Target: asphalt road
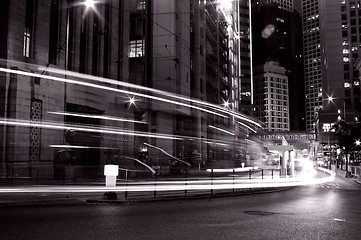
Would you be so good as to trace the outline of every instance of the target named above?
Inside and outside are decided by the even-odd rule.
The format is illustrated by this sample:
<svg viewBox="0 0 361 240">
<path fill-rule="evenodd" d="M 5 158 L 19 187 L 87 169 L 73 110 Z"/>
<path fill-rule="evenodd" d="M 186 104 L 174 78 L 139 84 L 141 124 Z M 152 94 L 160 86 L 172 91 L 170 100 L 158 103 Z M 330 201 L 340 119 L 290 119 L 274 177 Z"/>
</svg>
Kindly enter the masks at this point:
<svg viewBox="0 0 361 240">
<path fill-rule="evenodd" d="M 335 182 L 319 185 L 299 187 L 279 192 L 221 198 L 134 203 L 106 204 L 87 204 L 82 201 L 74 201 L 64 204 L 9 206 L 0 206 L 0 239 L 79 239 L 148 239 L 208 239 L 353 239 L 361 239 L 361 186 L 351 180 L 337 178 Z"/>
</svg>

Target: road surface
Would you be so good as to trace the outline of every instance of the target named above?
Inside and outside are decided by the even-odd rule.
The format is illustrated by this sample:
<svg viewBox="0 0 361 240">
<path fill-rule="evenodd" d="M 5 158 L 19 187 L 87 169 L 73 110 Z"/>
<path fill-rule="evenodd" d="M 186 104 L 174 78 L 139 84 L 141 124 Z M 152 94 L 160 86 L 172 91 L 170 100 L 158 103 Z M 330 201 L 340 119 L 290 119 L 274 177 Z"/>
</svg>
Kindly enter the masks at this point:
<svg viewBox="0 0 361 240">
<path fill-rule="evenodd" d="M 9 206 L 0 206 L 0 239 L 79 239 L 128 239 L 160 240 L 179 239 L 278 239 L 360 239 L 361 233 L 361 186 L 351 180 L 337 177 L 335 181 L 331 183 L 298 187 L 288 190 L 279 192 L 210 199 L 182 200 L 151 202 L 110 204 L 88 204 L 83 201 L 74 201 L 64 204 Z"/>
</svg>

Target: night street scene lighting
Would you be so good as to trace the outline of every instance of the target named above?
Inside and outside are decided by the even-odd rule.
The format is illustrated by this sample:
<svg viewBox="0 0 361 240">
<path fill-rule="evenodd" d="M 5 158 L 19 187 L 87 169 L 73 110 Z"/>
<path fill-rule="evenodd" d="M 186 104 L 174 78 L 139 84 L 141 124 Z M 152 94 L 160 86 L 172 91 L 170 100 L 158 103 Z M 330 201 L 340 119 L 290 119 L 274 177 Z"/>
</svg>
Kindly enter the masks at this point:
<svg viewBox="0 0 361 240">
<path fill-rule="evenodd" d="M 359 239 L 361 223 L 359 200 L 361 196 L 361 93 L 360 78 L 361 60 L 358 56 L 361 41 L 358 30 L 361 7 L 359 2 L 332 0 L 53 0 L 1 0 L 0 8 L 0 239 L 265 239 Z"/>
</svg>

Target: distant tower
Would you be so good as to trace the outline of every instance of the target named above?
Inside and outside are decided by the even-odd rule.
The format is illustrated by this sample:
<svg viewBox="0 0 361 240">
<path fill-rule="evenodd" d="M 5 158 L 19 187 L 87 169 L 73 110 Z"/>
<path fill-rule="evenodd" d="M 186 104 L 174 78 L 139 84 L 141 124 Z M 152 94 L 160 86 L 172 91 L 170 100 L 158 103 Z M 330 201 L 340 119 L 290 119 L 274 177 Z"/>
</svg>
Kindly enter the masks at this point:
<svg viewBox="0 0 361 240">
<path fill-rule="evenodd" d="M 280 66 L 285 67 L 285 73 L 288 78 L 289 92 L 288 90 L 289 102 L 289 106 L 290 130 L 305 130 L 305 111 L 304 80 L 302 36 L 302 19 L 298 12 L 286 10 L 280 7 L 275 3 L 265 2 L 261 4 L 256 4 L 252 6 L 252 16 L 253 60 L 254 67 L 263 66 L 266 62 L 273 61 L 278 62 Z M 254 70 L 255 76 L 257 74 Z M 257 105 L 253 107 L 257 108 Z"/>
<path fill-rule="evenodd" d="M 278 62 L 274 62 L 266 62 L 263 66 L 259 66 L 254 69 L 255 74 L 254 79 L 254 95 L 256 108 L 255 109 L 255 116 L 266 124 L 266 129 L 269 131 L 290 131 L 289 114 L 288 80 L 288 76 L 287 78 L 284 67 L 280 66 Z"/>
<path fill-rule="evenodd" d="M 283 9 L 289 11 L 293 11 L 294 9 L 294 5 L 293 0 L 255 0 L 254 3 L 260 5 L 272 3 L 274 3 L 281 9 Z"/>
</svg>

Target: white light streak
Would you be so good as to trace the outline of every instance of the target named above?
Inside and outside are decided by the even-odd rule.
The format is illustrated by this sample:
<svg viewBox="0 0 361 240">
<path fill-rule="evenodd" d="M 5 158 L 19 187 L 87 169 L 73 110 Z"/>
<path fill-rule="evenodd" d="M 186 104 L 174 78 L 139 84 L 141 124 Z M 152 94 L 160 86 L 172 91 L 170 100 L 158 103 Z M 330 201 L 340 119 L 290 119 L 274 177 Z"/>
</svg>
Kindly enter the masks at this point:
<svg viewBox="0 0 361 240">
<path fill-rule="evenodd" d="M 240 113 L 233 111 L 229 109 L 224 109 L 217 105 L 183 96 L 164 91 L 159 90 L 133 84 L 125 82 L 121 82 L 117 80 L 107 79 L 95 76 L 88 75 L 59 69 L 51 68 L 39 67 L 38 69 L 43 71 L 45 69 L 50 72 L 72 76 L 102 83 L 107 83 L 127 87 L 151 92 L 168 97 L 174 98 L 188 102 L 190 102 L 204 106 L 206 106 L 225 114 L 229 114 L 241 120 L 246 121 L 258 127 L 262 128 L 261 124 L 249 117 Z M 225 117 L 223 114 L 219 116 Z M 134 96 L 134 93 L 132 92 Z"/>
<path fill-rule="evenodd" d="M 0 193 L 59 193 L 72 192 L 76 193 L 95 192 L 105 192 L 109 191 L 120 192 L 160 191 L 203 190 L 208 190 L 212 189 L 216 190 L 237 189 L 262 188 L 272 188 L 287 187 L 309 185 L 319 184 L 334 181 L 335 173 L 327 169 L 320 169 L 332 175 L 324 178 L 312 178 L 308 179 L 296 177 L 292 178 L 261 179 L 233 180 L 232 179 L 226 180 L 223 179 L 219 180 L 215 179 L 211 180 L 203 180 L 171 181 L 143 182 L 131 183 L 127 183 L 127 185 L 119 185 L 115 187 L 91 186 L 48 186 L 22 187 L 0 188 Z"/>
<path fill-rule="evenodd" d="M 257 131 L 245 124 L 238 121 L 237 122 L 237 123 L 245 127 L 255 133 L 257 133 Z"/>
<path fill-rule="evenodd" d="M 81 127 L 69 125 L 59 125 L 59 123 L 44 123 L 25 121 L 20 121 L 8 120 L 1 118 L 0 119 L 0 124 L 7 125 L 17 126 L 30 127 L 35 127 L 53 129 L 66 130 L 70 130 L 88 132 L 98 133 L 111 134 L 146 137 L 154 138 L 167 139 L 182 140 L 182 138 L 176 137 L 170 135 L 152 134 L 141 132 L 127 131 L 115 129 L 103 128 L 92 128 L 89 126 L 85 127 Z"/>
<path fill-rule="evenodd" d="M 177 101 L 167 99 L 141 93 L 133 92 L 132 91 L 113 88 L 90 83 L 82 82 L 74 80 L 61 78 L 52 76 L 48 76 L 34 73 L 26 72 L 18 70 L 2 68 L 0 68 L 0 71 L 22 75 L 42 78 L 60 82 L 64 82 L 66 83 L 85 86 L 104 90 L 121 93 L 131 95 L 135 95 L 141 97 L 147 98 L 172 104 L 178 105 L 195 109 L 215 115 L 220 116 L 225 118 L 229 118 L 229 117 L 223 114 L 203 108 L 188 104 Z"/>
<path fill-rule="evenodd" d="M 77 117 L 90 118 L 99 119 L 116 121 L 125 122 L 129 122 L 138 123 L 147 124 L 147 122 L 141 121 L 139 121 L 127 119 L 118 118 L 109 116 L 97 115 L 84 114 L 65 112 L 55 112 L 49 111 L 46 113 L 58 115 L 73 116 Z"/>
<path fill-rule="evenodd" d="M 54 148 L 66 148 L 70 149 L 68 148 L 83 149 L 104 149 L 111 150 L 115 150 L 118 148 L 104 147 L 96 147 L 88 146 L 72 145 L 49 145 L 49 147 Z"/>
<path fill-rule="evenodd" d="M 217 130 L 228 134 L 234 136 L 235 134 L 231 132 L 218 127 L 216 127 L 212 125 L 208 125 L 209 127 Z"/>
<path fill-rule="evenodd" d="M 133 160 L 148 168 L 154 175 L 156 172 L 153 168 L 146 164 L 135 158 L 129 157 L 124 157 L 127 159 Z"/>
<path fill-rule="evenodd" d="M 173 159 L 186 164 L 186 165 L 190 166 L 192 165 L 187 162 L 175 157 L 168 153 L 164 150 L 160 148 L 147 143 L 144 143 L 144 145 L 145 145 L 158 150 L 165 154 Z"/>
<path fill-rule="evenodd" d="M 253 170 L 257 170 L 260 168 L 257 166 L 253 166 L 255 167 L 250 167 L 236 168 L 220 169 L 208 169 L 205 171 L 209 172 L 213 172 L 211 171 L 213 170 L 214 173 L 224 173 L 241 172 L 248 172 Z"/>
</svg>

